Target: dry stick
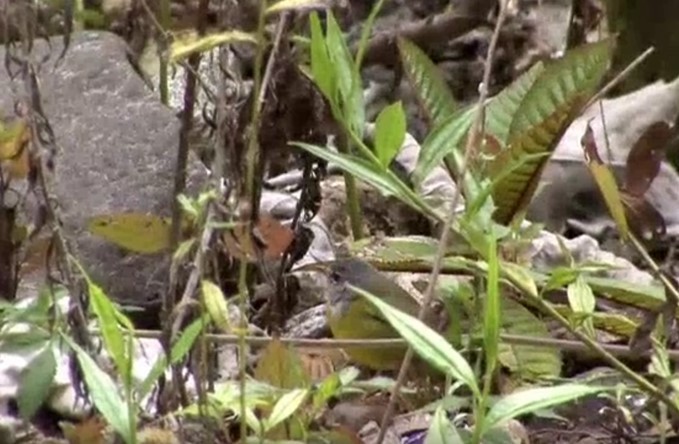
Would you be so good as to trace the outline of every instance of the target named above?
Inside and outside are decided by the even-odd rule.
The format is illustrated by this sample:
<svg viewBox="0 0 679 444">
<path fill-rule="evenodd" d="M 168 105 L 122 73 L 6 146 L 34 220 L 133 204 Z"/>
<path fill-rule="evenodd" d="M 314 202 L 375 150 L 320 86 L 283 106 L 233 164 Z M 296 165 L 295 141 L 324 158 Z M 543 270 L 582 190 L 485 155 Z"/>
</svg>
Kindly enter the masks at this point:
<svg viewBox="0 0 679 444">
<path fill-rule="evenodd" d="M 179 243 L 180 237 L 182 209 L 177 197 L 184 192 L 186 184 L 186 173 L 190 148 L 189 139 L 193 123 L 196 95 L 196 78 L 195 71 L 187 71 L 181 125 L 175 170 L 173 191 L 171 237 L 170 238 L 170 251 L 175 251 Z M 178 329 L 175 325 L 179 325 L 185 316 L 184 311 L 184 303 L 177 306 L 183 309 L 179 313 L 175 308 L 175 299 L 178 284 L 176 274 L 172 265 L 170 276 L 170 283 L 168 291 L 164 294 L 161 319 L 167 323 L 166 334 L 163 341 L 164 352 L 169 356 L 173 336 Z M 209 0 L 200 0 L 197 28 L 200 35 L 204 34 L 206 27 L 206 17 L 209 4 Z M 181 382 L 180 371 L 177 366 L 173 366 L 173 375 L 178 385 L 179 392 L 183 403 L 187 403 L 188 399 L 185 388 Z M 189 55 L 189 65 L 197 71 L 201 57 L 200 52 Z M 202 260 L 201 247 L 196 256 Z M 188 282 L 184 294 L 188 289 Z"/>
<path fill-rule="evenodd" d="M 622 71 L 611 80 L 592 97 L 582 109 L 586 109 L 596 102 L 601 99 L 616 86 L 623 79 L 628 76 L 630 72 L 637 68 L 644 60 L 654 52 L 654 47 L 650 47 L 636 58 Z"/>
<path fill-rule="evenodd" d="M 260 152 L 259 139 L 259 132 L 261 116 L 261 109 L 260 94 L 266 91 L 267 85 L 263 80 L 269 81 L 271 76 L 262 78 L 261 72 L 264 55 L 264 48 L 267 0 L 262 0 L 259 6 L 257 28 L 257 48 L 254 64 L 253 101 L 248 138 L 247 150 L 245 154 L 246 164 L 246 169 L 244 197 L 253 206 L 250 210 L 250 220 L 246 222 L 246 227 L 251 230 L 252 216 L 258 213 L 253 200 L 255 195 L 255 171 Z M 244 339 L 248 323 L 246 313 L 248 292 L 247 279 L 247 262 L 243 260 L 240 264 L 238 282 L 240 321 L 238 349 L 239 353 L 238 371 L 240 382 L 239 406 L 240 420 L 240 441 L 246 440 L 247 434 L 247 423 L 245 419 L 247 399 L 245 387 L 247 372 L 245 355 L 246 343 Z M 270 53 L 270 59 L 275 58 L 275 52 Z M 279 23 L 284 20 L 284 16 L 279 17 Z"/>
<path fill-rule="evenodd" d="M 304 347 L 320 349 L 340 349 L 348 347 L 359 347 L 371 349 L 385 348 L 400 348 L 408 343 L 403 339 L 316 339 L 280 337 L 245 336 L 245 340 L 248 345 L 258 348 L 265 347 L 274 341 L 298 347 Z M 544 337 L 504 334 L 500 334 L 501 342 L 512 345 L 518 345 L 574 352 L 591 352 L 591 349 L 580 341 Z M 600 347 L 615 356 L 620 357 L 642 359 L 639 353 L 633 351 L 626 345 L 598 343 Z M 204 334 L 207 341 L 222 345 L 236 345 L 242 336 L 230 334 L 212 334 Z M 134 330 L 133 335 L 137 338 L 160 339 L 162 335 L 161 331 L 151 330 Z M 667 350 L 668 356 L 673 362 L 679 362 L 679 349 Z M 92 328 L 91 334 L 100 336 L 102 331 Z M 469 335 L 463 335 L 463 338 L 469 338 Z M 129 334 L 129 330 L 124 333 Z"/>
<path fill-rule="evenodd" d="M 483 79 L 480 88 L 477 112 L 466 144 L 464 158 L 459 177 L 462 182 L 465 176 L 470 156 L 479 139 L 479 129 L 483 124 L 484 107 L 488 92 L 488 85 L 490 81 L 492 66 L 492 60 L 499 36 L 502 24 L 505 18 L 508 0 L 503 0 L 500 5 L 500 9 L 495 27 L 488 50 L 485 62 Z M 423 321 L 427 314 L 428 308 L 433 298 L 436 283 L 440 273 L 444 256 L 447 250 L 448 240 L 454 219 L 456 215 L 455 209 L 461 196 L 461 185 L 457 187 L 452 202 L 452 207 L 448 216 L 445 221 L 428 286 L 424 295 L 422 305 L 418 314 L 418 320 Z M 397 379 L 392 389 L 388 405 L 381 421 L 380 433 L 377 439 L 378 444 L 382 443 L 386 435 L 388 423 L 393 415 L 399 390 L 403 384 L 414 352 L 412 346 L 409 345 L 401 365 Z"/>
</svg>

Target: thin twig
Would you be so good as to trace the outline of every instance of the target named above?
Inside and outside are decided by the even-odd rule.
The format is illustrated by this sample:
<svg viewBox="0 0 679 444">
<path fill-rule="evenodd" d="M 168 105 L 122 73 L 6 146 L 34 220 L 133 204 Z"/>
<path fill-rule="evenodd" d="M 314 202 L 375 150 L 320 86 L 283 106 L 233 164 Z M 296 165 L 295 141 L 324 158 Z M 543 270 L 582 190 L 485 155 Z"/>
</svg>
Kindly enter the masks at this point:
<svg viewBox="0 0 679 444">
<path fill-rule="evenodd" d="M 393 339 L 314 339 L 286 337 L 244 336 L 245 342 L 253 348 L 260 348 L 268 346 L 272 341 L 280 341 L 281 343 L 297 347 L 305 347 L 319 349 L 342 349 L 348 347 L 357 347 L 370 349 L 395 348 L 403 348 L 407 343 L 403 338 Z M 586 352 L 591 352 L 591 349 L 580 341 L 532 336 L 501 334 L 500 338 L 503 343 L 507 344 L 581 353 Z M 638 352 L 631 350 L 629 346 L 625 345 L 598 343 L 600 347 L 614 356 L 635 359 L 644 359 Z M 227 345 L 237 344 L 242 337 L 238 335 L 209 333 L 204 335 L 206 340 L 214 344 Z M 134 330 L 133 332 L 125 331 L 125 335 L 131 333 L 137 338 L 158 339 L 162 338 L 162 332 L 155 330 Z M 667 350 L 669 360 L 679 363 L 679 349 Z M 90 329 L 92 335 L 101 336 L 101 331 L 97 329 Z M 463 340 L 470 340 L 470 335 L 462 335 Z"/>
<path fill-rule="evenodd" d="M 175 251 L 180 240 L 182 209 L 177 197 L 184 192 L 186 185 L 186 172 L 190 149 L 189 140 L 193 125 L 194 113 L 197 92 L 195 71 L 187 70 L 186 75 L 186 83 L 183 108 L 181 118 L 181 124 L 175 169 L 173 190 L 171 235 L 170 244 L 170 251 Z M 170 276 L 170 283 L 169 288 L 163 298 L 162 317 L 163 323 L 166 327 L 166 334 L 162 344 L 166 353 L 169 357 L 174 326 L 173 315 L 178 319 L 183 319 L 183 313 L 177 314 L 175 310 L 175 301 L 178 283 L 173 264 Z M 209 5 L 209 0 L 201 0 L 199 6 L 197 29 L 200 35 L 205 33 L 207 25 L 207 13 Z M 201 53 L 194 53 L 189 56 L 189 65 L 197 70 L 200 64 Z M 173 374 L 178 384 L 181 384 L 180 371 L 179 366 L 173 366 Z M 179 394 L 184 394 L 183 386 L 179 385 Z"/>
<path fill-rule="evenodd" d="M 649 47 L 646 51 L 633 60 L 626 68 L 617 75 L 595 94 L 582 109 L 586 109 L 588 108 L 606 95 L 636 68 L 648 57 L 654 52 L 654 47 Z"/>
<path fill-rule="evenodd" d="M 247 150 L 245 156 L 246 162 L 245 189 L 242 195 L 243 201 L 249 203 L 250 207 L 249 219 L 246 223 L 246 229 L 250 231 L 258 211 L 259 203 L 255 202 L 256 192 L 255 174 L 260 155 L 259 136 L 261 113 L 260 93 L 266 90 L 267 85 L 263 84 L 262 69 L 265 47 L 265 29 L 267 1 L 262 0 L 259 6 L 257 28 L 257 49 L 254 63 L 252 112 L 250 122 Z M 238 343 L 240 394 L 239 398 L 240 428 L 240 440 L 245 442 L 247 435 L 247 423 L 245 419 L 247 403 L 245 386 L 247 377 L 246 358 L 246 343 L 244 339 L 248 323 L 247 316 L 248 294 L 247 275 L 248 265 L 246 261 L 240 262 L 238 282 L 240 319 L 240 339 Z"/>
<path fill-rule="evenodd" d="M 485 61 L 483 80 L 479 89 L 479 97 L 476 115 L 466 143 L 464 159 L 461 169 L 460 180 L 464 180 L 470 157 L 478 144 L 480 133 L 479 129 L 483 130 L 484 111 L 492 70 L 492 61 L 502 25 L 506 15 L 507 5 L 508 0 L 503 0 L 500 5 L 500 9 Z M 432 271 L 418 316 L 419 321 L 424 320 L 433 297 L 437 281 L 441 270 L 443 259 L 447 250 L 450 234 L 456 214 L 455 209 L 461 196 L 461 185 L 456 188 L 451 210 L 444 223 Z M 396 381 L 392 389 L 388 405 L 382 418 L 379 436 L 376 440 L 378 444 L 382 443 L 386 435 L 388 425 L 393 415 L 398 394 L 403 384 L 414 353 L 413 348 L 409 345 L 405 355 Z"/>
</svg>

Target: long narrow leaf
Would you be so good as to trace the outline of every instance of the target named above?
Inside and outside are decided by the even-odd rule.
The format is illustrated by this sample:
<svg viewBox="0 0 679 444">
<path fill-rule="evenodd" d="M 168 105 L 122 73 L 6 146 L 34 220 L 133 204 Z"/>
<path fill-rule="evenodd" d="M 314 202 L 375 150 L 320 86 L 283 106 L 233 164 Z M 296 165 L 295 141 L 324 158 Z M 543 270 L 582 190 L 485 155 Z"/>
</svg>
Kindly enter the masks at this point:
<svg viewBox="0 0 679 444">
<path fill-rule="evenodd" d="M 424 111 L 428 115 L 432 128 L 436 128 L 456 112 L 458 106 L 451 91 L 438 68 L 420 48 L 408 40 L 400 38 L 398 42 L 398 47 L 401 57 L 403 67 Z"/>
<path fill-rule="evenodd" d="M 482 425 L 484 433 L 503 422 L 521 415 L 572 401 L 584 396 L 592 395 L 611 389 L 605 387 L 595 386 L 591 386 L 580 384 L 566 384 L 561 386 L 533 388 L 513 393 L 504 397 L 493 406 L 486 416 Z"/>
<path fill-rule="evenodd" d="M 130 429 L 129 411 L 126 404 L 119 394 L 120 392 L 113 380 L 103 371 L 98 366 L 90 356 L 79 346 L 66 335 L 61 336 L 75 352 L 79 363 L 83 372 L 83 375 L 94 404 L 108 422 L 123 438 L 128 443 L 133 443 L 133 435 L 136 431 Z"/>
<path fill-rule="evenodd" d="M 355 286 L 348 286 L 352 291 L 365 298 L 377 308 L 384 317 L 413 348 L 418 355 L 439 370 L 466 384 L 477 397 L 480 393 L 472 368 L 462 355 L 445 339 L 435 331 L 418 319 L 403 312 L 386 303 L 379 298 Z"/>
<path fill-rule="evenodd" d="M 336 76 L 338 89 L 344 121 L 348 123 L 352 132 L 362 139 L 365 122 L 362 80 L 341 30 L 331 11 L 327 12 L 326 47 Z"/>
<path fill-rule="evenodd" d="M 416 168 L 413 175 L 415 181 L 420 182 L 426 178 L 433 168 L 440 164 L 445 157 L 451 153 L 457 150 L 467 133 L 472 123 L 475 109 L 472 107 L 463 112 L 459 112 L 450 117 L 432 131 L 427 137 L 422 145 Z"/>
</svg>

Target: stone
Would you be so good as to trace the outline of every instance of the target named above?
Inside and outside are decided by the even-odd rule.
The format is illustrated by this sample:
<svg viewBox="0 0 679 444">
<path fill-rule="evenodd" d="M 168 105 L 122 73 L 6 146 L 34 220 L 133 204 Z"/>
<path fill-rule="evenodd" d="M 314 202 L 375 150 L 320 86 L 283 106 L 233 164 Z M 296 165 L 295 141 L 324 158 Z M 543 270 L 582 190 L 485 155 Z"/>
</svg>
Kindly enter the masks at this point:
<svg viewBox="0 0 679 444">
<path fill-rule="evenodd" d="M 92 235 L 86 229 L 87 218 L 97 215 L 134 211 L 170 217 L 180 123 L 173 110 L 160 103 L 157 93 L 150 90 L 128 62 L 124 41 L 112 33 L 102 32 L 75 33 L 64 59 L 56 67 L 54 62 L 61 52 L 62 39 L 58 37 L 51 40 L 50 60 L 41 66 L 40 83 L 43 107 L 56 136 L 58 151 L 55 161 L 54 188 L 66 234 L 71 240 L 80 261 L 95 282 L 99 284 L 110 297 L 122 302 L 141 302 L 153 299 L 165 291 L 168 280 L 169 254 L 146 256 L 133 254 Z M 0 97 L 0 110 L 6 115 L 13 113 L 15 96 L 8 92 L 23 93 L 23 84 L 19 81 L 12 82 L 3 68 L 0 72 L 0 90 L 7 92 Z M 189 166 L 188 189 L 195 192 L 207 179 L 207 169 L 193 159 Z M 36 60 L 49 49 L 44 41 L 35 41 Z M 0 57 L 4 58 L 5 49 L 1 48 Z"/>
</svg>

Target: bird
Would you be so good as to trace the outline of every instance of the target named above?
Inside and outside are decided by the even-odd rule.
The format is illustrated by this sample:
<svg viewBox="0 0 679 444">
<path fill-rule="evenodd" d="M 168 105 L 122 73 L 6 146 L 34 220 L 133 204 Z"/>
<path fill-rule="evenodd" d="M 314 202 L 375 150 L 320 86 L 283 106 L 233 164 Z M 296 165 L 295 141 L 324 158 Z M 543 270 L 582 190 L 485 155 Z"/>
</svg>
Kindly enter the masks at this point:
<svg viewBox="0 0 679 444">
<path fill-rule="evenodd" d="M 348 285 L 357 287 L 380 298 L 394 307 L 412 316 L 417 317 L 420 309 L 420 303 L 404 289 L 363 259 L 349 257 L 325 263 L 322 267 L 328 279 L 328 284 L 325 294 L 328 325 L 334 337 L 340 339 L 399 339 L 400 335 L 368 300 L 355 293 Z M 382 348 L 345 346 L 345 351 L 354 362 L 375 370 L 393 370 L 399 367 L 405 353 L 406 346 L 401 347 L 386 347 Z M 435 328 L 441 325 L 439 313 L 431 313 L 424 322 Z"/>
</svg>

